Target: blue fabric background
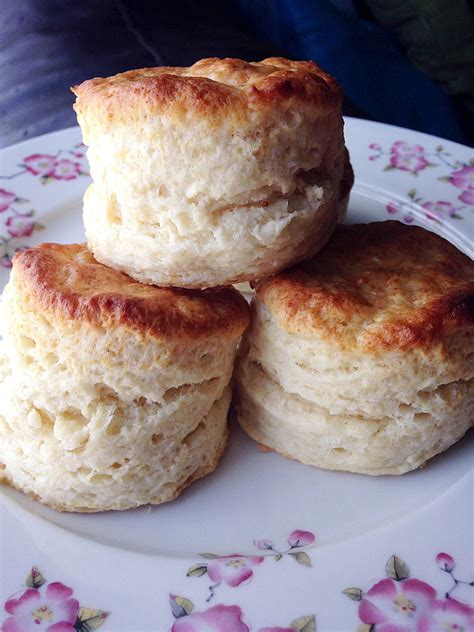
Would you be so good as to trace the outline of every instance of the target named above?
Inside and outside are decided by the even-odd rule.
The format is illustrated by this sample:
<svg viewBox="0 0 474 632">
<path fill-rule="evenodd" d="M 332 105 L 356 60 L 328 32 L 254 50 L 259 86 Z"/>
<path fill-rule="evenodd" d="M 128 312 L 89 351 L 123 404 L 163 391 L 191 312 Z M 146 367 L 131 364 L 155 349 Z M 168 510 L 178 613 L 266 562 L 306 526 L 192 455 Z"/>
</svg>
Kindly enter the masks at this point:
<svg viewBox="0 0 474 632">
<path fill-rule="evenodd" d="M 257 33 L 288 53 L 291 58 L 314 59 L 326 70 L 336 77 L 351 101 L 373 119 L 434 134 L 461 142 L 465 140 L 452 99 L 444 93 L 440 86 L 408 61 L 393 35 L 387 30 L 363 17 L 363 13 L 352 0 L 237 0 L 235 4 Z"/>
<path fill-rule="evenodd" d="M 4 146 L 39 134 L 75 124 L 70 86 L 87 78 L 112 74 L 132 68 L 157 65 L 187 65 L 204 56 L 232 56 L 255 60 L 274 55 L 313 59 L 338 79 L 346 92 L 345 113 L 416 129 L 462 142 L 466 140 L 459 126 L 454 102 L 429 78 L 410 64 L 390 32 L 370 21 L 354 0 L 81 0 L 80 4 L 66 0 L 6 0 L 0 3 L 0 144 Z"/>
</svg>

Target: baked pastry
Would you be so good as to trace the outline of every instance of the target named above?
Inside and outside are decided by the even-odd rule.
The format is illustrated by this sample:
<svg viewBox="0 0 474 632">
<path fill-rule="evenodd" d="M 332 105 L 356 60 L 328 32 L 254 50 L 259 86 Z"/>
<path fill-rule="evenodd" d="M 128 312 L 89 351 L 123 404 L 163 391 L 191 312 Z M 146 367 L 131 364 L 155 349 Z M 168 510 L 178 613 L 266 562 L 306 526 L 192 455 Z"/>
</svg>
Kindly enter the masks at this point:
<svg viewBox="0 0 474 632">
<path fill-rule="evenodd" d="M 193 481 L 214 470 L 225 448 L 228 432 L 226 422 L 235 349 L 248 320 L 248 305 L 234 288 L 200 291 L 159 288 L 141 285 L 125 275 L 97 263 L 84 245 L 43 244 L 15 256 L 10 280 L 4 291 L 2 305 L 2 350 L 0 388 L 0 474 L 4 481 L 58 510 L 86 512 L 125 508 L 171 500 Z"/>
<path fill-rule="evenodd" d="M 338 203 L 338 222 L 343 222 L 347 213 L 350 196 L 350 192 L 354 183 L 354 174 L 347 149 L 345 149 L 344 156 L 344 166 L 340 189 L 340 195 Z M 236 284 L 235 287 L 246 296 L 250 297 L 253 292 L 253 289 L 250 282 L 244 282 Z"/>
<path fill-rule="evenodd" d="M 354 174 L 348 150 L 345 147 L 344 153 L 343 172 L 340 187 L 340 192 L 338 204 L 338 222 L 343 222 L 347 213 L 350 197 L 350 193 L 354 183 Z"/>
<path fill-rule="evenodd" d="M 240 424 L 252 438 L 290 457 L 318 467 L 370 474 L 401 474 L 418 467 L 462 437 L 474 422 L 474 263 L 445 240 L 421 228 L 389 221 L 338 227 L 331 241 L 314 259 L 257 284 L 250 327 L 242 344 L 237 370 L 238 394 L 237 412 Z"/>
<path fill-rule="evenodd" d="M 98 260 L 145 283 L 186 287 L 209 287 L 245 281 L 273 273 L 313 255 L 329 240 L 348 189 L 342 183 L 345 155 L 341 109 L 342 93 L 335 80 L 313 63 L 274 58 L 251 64 L 238 59 L 203 59 L 188 68 L 148 68 L 90 80 L 72 88 L 77 97 L 75 106 L 88 154 L 93 181 L 84 198 L 84 221 L 88 245 Z"/>
</svg>

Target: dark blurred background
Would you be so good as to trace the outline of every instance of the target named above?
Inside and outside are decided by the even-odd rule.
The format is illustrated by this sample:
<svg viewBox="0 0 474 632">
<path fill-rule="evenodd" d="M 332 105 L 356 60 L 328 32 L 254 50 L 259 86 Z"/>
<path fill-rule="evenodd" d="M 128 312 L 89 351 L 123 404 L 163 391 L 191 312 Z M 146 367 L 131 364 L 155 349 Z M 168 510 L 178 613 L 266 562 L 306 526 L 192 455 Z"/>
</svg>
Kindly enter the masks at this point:
<svg viewBox="0 0 474 632">
<path fill-rule="evenodd" d="M 70 0 L 0 0 L 1 29 L 0 48 L 0 145 L 5 146 L 27 138 L 76 124 L 69 86 L 95 76 L 105 76 L 129 69 L 157 65 L 188 65 L 203 57 L 214 56 L 258 60 L 268 56 L 281 55 L 296 59 L 313 59 L 338 79 L 345 92 L 345 114 L 362 117 L 415 129 L 471 145 L 474 137 L 474 13 L 470 0 L 181 0 L 85 0 L 75 3 Z"/>
</svg>

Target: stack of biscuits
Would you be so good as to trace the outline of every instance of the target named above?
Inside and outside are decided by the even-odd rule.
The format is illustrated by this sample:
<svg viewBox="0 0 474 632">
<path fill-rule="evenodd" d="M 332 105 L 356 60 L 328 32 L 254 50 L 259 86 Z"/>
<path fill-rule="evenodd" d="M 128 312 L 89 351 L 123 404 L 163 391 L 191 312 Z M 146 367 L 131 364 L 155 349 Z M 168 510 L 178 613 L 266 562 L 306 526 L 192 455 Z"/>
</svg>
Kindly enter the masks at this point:
<svg viewBox="0 0 474 632">
<path fill-rule="evenodd" d="M 77 97 L 75 107 L 88 153 L 93 181 L 85 194 L 83 213 L 87 245 L 43 244 L 16 255 L 1 310 L 3 340 L 0 358 L 0 474 L 4 481 L 58 510 L 87 512 L 127 508 L 171 500 L 193 481 L 214 470 L 226 446 L 232 375 L 237 351 L 235 406 L 239 422 L 251 437 L 288 456 L 316 466 L 369 473 L 399 473 L 415 468 L 457 440 L 471 425 L 473 412 L 474 284 L 472 263 L 446 242 L 419 229 L 388 223 L 335 228 L 346 213 L 353 175 L 343 137 L 342 94 L 335 80 L 313 63 L 272 58 L 256 63 L 214 58 L 202 60 L 188 68 L 149 68 L 86 81 L 73 89 Z M 250 281 L 256 289 L 250 316 L 247 301 L 230 285 Z"/>
</svg>

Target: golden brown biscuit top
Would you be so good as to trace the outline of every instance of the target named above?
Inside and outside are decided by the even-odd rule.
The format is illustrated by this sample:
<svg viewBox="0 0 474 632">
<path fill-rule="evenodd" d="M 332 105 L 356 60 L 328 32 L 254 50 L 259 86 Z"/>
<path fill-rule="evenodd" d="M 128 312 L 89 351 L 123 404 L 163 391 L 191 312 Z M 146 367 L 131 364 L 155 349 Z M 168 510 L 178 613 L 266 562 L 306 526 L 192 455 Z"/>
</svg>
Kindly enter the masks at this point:
<svg viewBox="0 0 474 632">
<path fill-rule="evenodd" d="M 15 283 L 25 295 L 29 296 L 44 309 L 52 309 L 59 315 L 67 318 L 87 321 L 98 326 L 109 327 L 121 325 L 158 337 L 176 340 L 205 337 L 215 335 L 238 337 L 248 325 L 248 306 L 245 299 L 232 287 L 202 290 L 191 290 L 143 285 L 124 274 L 109 268 L 97 262 L 84 244 L 63 245 L 46 243 L 29 249 L 15 256 L 13 262 Z"/>
<path fill-rule="evenodd" d="M 237 114 L 249 109 L 256 110 L 293 100 L 309 103 L 316 108 L 333 108 L 342 103 L 342 93 L 335 79 L 326 73 L 314 63 L 309 61 L 292 61 L 282 58 L 274 57 L 258 62 L 250 62 L 229 58 L 224 59 L 214 58 L 203 59 L 189 67 L 164 67 L 146 68 L 124 72 L 111 77 L 88 80 L 71 88 L 77 97 L 75 108 L 78 113 L 90 111 L 107 119 L 121 119 L 140 110 L 178 114 L 190 111 L 211 116 L 218 114 L 227 115 L 231 112 Z"/>
<path fill-rule="evenodd" d="M 333 341 L 343 348 L 357 348 L 369 351 L 412 348 L 429 344 L 461 329 L 474 326 L 474 265 L 471 260 L 442 238 L 422 228 L 391 221 L 345 226 L 338 226 L 331 240 L 319 254 L 311 260 L 256 284 L 257 295 L 267 307 L 279 326 L 288 332 Z"/>
</svg>

